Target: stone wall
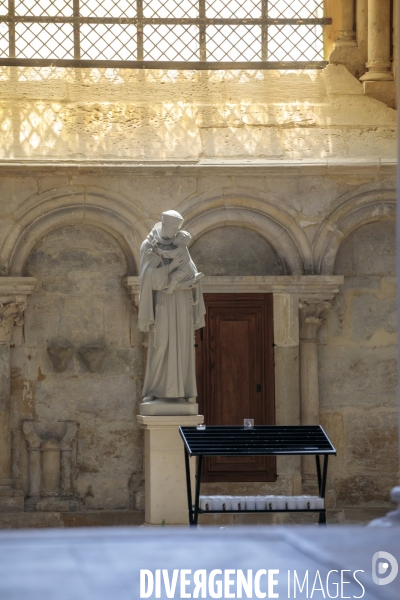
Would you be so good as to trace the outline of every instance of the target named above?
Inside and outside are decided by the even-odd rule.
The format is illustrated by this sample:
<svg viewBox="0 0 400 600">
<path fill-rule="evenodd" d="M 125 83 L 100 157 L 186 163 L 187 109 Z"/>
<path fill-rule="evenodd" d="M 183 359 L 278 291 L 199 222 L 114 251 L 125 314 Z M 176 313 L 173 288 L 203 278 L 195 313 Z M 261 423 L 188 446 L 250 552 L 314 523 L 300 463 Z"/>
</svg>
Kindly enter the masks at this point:
<svg viewBox="0 0 400 600">
<path fill-rule="evenodd" d="M 382 170 L 312 167 L 300 171 L 292 167 L 283 178 L 279 169 L 260 169 L 255 177 L 242 170 L 225 168 L 224 173 L 132 173 L 128 175 L 108 172 L 101 177 L 90 171 L 83 176 L 67 170 L 57 175 L 4 176 L 1 181 L 14 215 L 13 221 L 3 213 L 3 258 L 11 238 L 16 249 L 2 265 L 16 275 L 16 265 L 22 265 L 22 275 L 38 278 L 38 288 L 28 300 L 24 329 L 14 329 L 12 355 L 13 475 L 28 495 L 27 453 L 21 423 L 30 419 L 40 423 L 77 422 L 74 498 L 80 510 L 140 508 L 143 496 L 142 437 L 135 424 L 143 374 L 141 336 L 137 329 L 136 312 L 121 282 L 124 274 L 135 274 L 140 240 L 165 208 L 175 208 L 187 216 L 187 227 L 194 235 L 192 254 L 206 275 L 273 275 L 328 271 L 345 275 L 345 282 L 320 333 L 320 359 L 321 419 L 340 453 L 331 461 L 328 501 L 336 519 L 348 519 L 347 508 L 366 506 L 377 509 L 387 506 L 389 489 L 394 484 L 397 470 L 395 417 L 396 351 L 393 195 L 394 175 Z M 90 372 L 78 350 L 86 346 L 105 347 L 107 352 L 97 372 Z M 46 349 L 73 346 L 72 356 L 64 372 L 56 372 Z M 294 477 L 281 468 L 277 485 L 263 484 L 264 490 L 292 493 Z M 131 214 L 131 239 L 125 240 L 114 215 Z M 259 484 L 229 486 L 236 491 L 258 491 Z M 14 229 L 25 222 L 26 231 L 20 243 Z M 31 226 L 25 221 L 32 210 Z M 274 231 L 279 217 L 281 230 Z"/>
<path fill-rule="evenodd" d="M 205 72 L 1 68 L 0 121 L 3 138 L 0 165 L 0 278 L 36 276 L 39 285 L 28 300 L 23 328 L 14 328 L 11 347 L 12 403 L 12 474 L 15 486 L 23 487 L 28 511 L 32 472 L 30 444 L 38 443 L 42 460 L 50 433 L 67 420 L 79 428 L 71 447 L 73 494 L 64 500 L 80 510 L 117 510 L 143 507 L 142 437 L 135 424 L 143 373 L 142 339 L 137 329 L 135 308 L 122 284 L 122 276 L 138 273 L 140 243 L 165 209 L 178 209 L 194 239 L 192 250 L 199 267 L 207 275 L 295 275 L 344 274 L 345 283 L 320 331 L 319 375 L 321 418 L 339 451 L 330 464 L 329 504 L 338 519 L 348 519 L 348 507 L 385 508 L 398 469 L 395 418 L 396 340 L 393 232 L 395 195 L 396 113 L 381 102 L 365 96 L 361 85 L 344 66 L 331 65 L 324 70 L 303 72 L 231 71 Z M 92 373 L 79 350 L 105 347 L 106 354 Z M 293 473 L 280 468 L 277 490 L 293 492 Z M 22 422 L 42 423 L 41 440 L 28 439 Z M 56 371 L 47 349 L 59 359 L 61 347 L 69 361 L 62 372 Z M 288 342 L 296 373 L 298 352 L 289 332 Z M 229 254 L 221 258 L 221 248 Z"/>
<path fill-rule="evenodd" d="M 121 285 L 121 278 L 127 273 L 127 264 L 121 249 L 113 238 L 98 228 L 78 225 L 59 228 L 44 236 L 31 251 L 24 274 L 38 278 L 38 287 L 25 312 L 25 327 L 12 352 L 12 399 L 14 407 L 14 474 L 17 482 L 28 492 L 28 480 L 23 468 L 25 444 L 21 437 L 21 419 L 32 420 L 42 423 L 56 423 L 60 421 L 75 421 L 78 425 L 75 482 L 73 494 L 85 509 L 108 508 L 133 508 L 134 496 L 142 482 L 142 437 L 136 426 L 137 405 L 140 400 L 142 373 L 141 339 L 137 330 L 136 315 L 125 291 Z M 70 360 L 62 373 L 56 371 L 49 357 L 48 348 L 56 349 L 73 347 Z M 105 356 L 94 372 L 89 370 L 79 351 L 89 347 L 104 348 Z"/>
<path fill-rule="evenodd" d="M 365 224 L 347 237 L 340 246 L 335 263 L 335 272 L 345 275 L 345 282 L 339 295 L 335 298 L 331 312 L 320 336 L 321 418 L 327 429 L 337 441 L 338 455 L 332 462 L 330 474 L 335 506 L 375 506 L 389 502 L 387 491 L 398 482 L 397 375 L 397 324 L 395 224 L 390 221 Z"/>
<path fill-rule="evenodd" d="M 362 84 L 350 74 L 343 65 L 331 65 L 321 71 L 182 71 L 103 69 L 21 68 L 0 67 L 0 116 L 2 135 L 0 159 L 105 160 L 117 159 L 146 161 L 163 160 L 185 161 L 246 159 L 277 160 L 387 158 L 394 156 L 395 136 L 395 112 L 374 99 L 365 97 Z"/>
</svg>

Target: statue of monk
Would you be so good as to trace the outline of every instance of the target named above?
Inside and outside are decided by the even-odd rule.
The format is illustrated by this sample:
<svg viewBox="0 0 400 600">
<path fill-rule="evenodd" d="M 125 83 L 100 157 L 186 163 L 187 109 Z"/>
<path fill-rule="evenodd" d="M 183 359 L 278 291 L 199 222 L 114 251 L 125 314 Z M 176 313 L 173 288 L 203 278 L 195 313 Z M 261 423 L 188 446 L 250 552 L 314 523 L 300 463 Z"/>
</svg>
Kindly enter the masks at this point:
<svg viewBox="0 0 400 600">
<path fill-rule="evenodd" d="M 195 364 L 194 331 L 205 326 L 205 309 L 200 280 L 203 274 L 198 272 L 188 252 L 187 245 L 187 235 L 179 234 L 183 223 L 183 217 L 176 211 L 170 210 L 162 213 L 162 221 L 156 224 L 142 244 L 141 249 L 139 313 L 138 317 L 139 329 L 144 332 L 149 332 L 149 340 L 147 361 L 143 392 L 143 403 L 156 401 L 175 402 L 187 401 L 197 396 Z"/>
</svg>

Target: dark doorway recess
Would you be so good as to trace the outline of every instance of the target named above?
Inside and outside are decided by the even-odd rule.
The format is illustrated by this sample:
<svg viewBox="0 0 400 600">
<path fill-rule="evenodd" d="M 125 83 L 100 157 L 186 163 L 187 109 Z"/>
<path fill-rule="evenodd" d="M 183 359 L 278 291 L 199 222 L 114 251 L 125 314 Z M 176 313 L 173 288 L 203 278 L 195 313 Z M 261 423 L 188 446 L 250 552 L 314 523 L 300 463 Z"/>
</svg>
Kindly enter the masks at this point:
<svg viewBox="0 0 400 600">
<path fill-rule="evenodd" d="M 198 395 L 200 414 L 204 414 L 206 425 L 243 425 L 244 418 L 253 418 L 256 425 L 275 425 L 274 388 L 273 315 L 273 294 L 204 294 L 207 312 L 205 328 L 196 332 L 196 360 Z M 244 457 L 211 457 L 205 460 L 203 481 L 214 482 L 225 482 L 276 481 L 276 461 L 275 457 L 250 456 Z"/>
</svg>

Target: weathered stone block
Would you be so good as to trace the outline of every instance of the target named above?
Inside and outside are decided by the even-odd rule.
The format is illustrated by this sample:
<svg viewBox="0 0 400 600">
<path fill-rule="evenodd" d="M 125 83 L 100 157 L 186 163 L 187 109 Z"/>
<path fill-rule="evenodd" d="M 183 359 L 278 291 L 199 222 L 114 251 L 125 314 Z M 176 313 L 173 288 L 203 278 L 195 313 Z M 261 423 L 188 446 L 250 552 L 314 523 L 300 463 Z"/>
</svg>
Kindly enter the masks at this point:
<svg viewBox="0 0 400 600">
<path fill-rule="evenodd" d="M 397 484 L 398 480 L 396 476 L 377 475 L 372 476 L 366 473 L 362 473 L 345 478 L 335 480 L 335 488 L 337 492 L 337 506 L 350 506 L 355 505 L 362 506 L 367 505 L 374 506 L 390 506 L 390 490 Z"/>
<path fill-rule="evenodd" d="M 254 156 L 276 158 L 283 156 L 284 153 L 277 130 L 267 128 L 242 126 L 243 127 L 231 128 L 227 127 L 221 128 L 206 128 L 202 130 L 202 134 L 204 142 L 204 156 L 209 157 L 216 155 L 222 157 L 231 158 L 241 156 Z"/>
<path fill-rule="evenodd" d="M 396 397 L 397 375 L 397 352 L 395 347 L 382 347 L 377 355 L 377 349 L 346 346 L 342 347 L 336 346 L 327 347 L 321 346 L 320 351 L 320 379 L 321 405 L 324 409 L 351 406 L 395 406 L 397 401 Z"/>
<path fill-rule="evenodd" d="M 391 409 L 377 409 L 346 411 L 345 419 L 346 463 L 348 471 L 352 473 L 381 474 L 397 476 L 398 470 L 398 427 L 397 422 L 398 412 L 395 408 Z"/>
<path fill-rule="evenodd" d="M 397 331 L 397 303 L 395 298 L 384 299 L 378 298 L 372 294 L 363 294 L 355 297 L 352 302 L 351 327 L 353 338 L 357 340 L 362 339 L 368 339 L 375 333 L 381 329 L 387 332 L 392 333 Z"/>
<path fill-rule="evenodd" d="M 61 380 L 58 376 L 47 377 L 45 381 L 37 382 L 36 387 L 36 412 L 40 420 L 75 420 L 82 413 L 89 413 L 92 417 L 107 421 L 111 419 L 120 421 L 133 419 L 132 402 L 135 396 L 135 386 L 129 375 L 116 375 L 105 378 L 98 374 L 90 374 L 86 372 L 86 376 L 82 377 L 73 376 Z"/>
<path fill-rule="evenodd" d="M 121 421 L 115 420 L 106 422 L 95 419 L 95 428 L 92 427 L 90 419 L 86 418 L 80 422 L 78 455 L 79 469 L 80 474 L 93 473 L 98 474 L 103 468 L 108 474 L 116 470 L 115 476 L 119 473 L 126 473 L 127 481 L 133 472 L 140 472 L 142 457 L 142 434 L 139 430 L 135 420 L 129 421 Z"/>
</svg>

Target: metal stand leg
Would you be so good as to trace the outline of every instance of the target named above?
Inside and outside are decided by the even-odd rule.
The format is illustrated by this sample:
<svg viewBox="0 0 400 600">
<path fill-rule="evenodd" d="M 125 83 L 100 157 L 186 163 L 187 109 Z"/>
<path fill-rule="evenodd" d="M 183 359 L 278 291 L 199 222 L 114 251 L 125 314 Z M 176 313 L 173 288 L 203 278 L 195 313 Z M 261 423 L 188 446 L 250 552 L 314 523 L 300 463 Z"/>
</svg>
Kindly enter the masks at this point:
<svg viewBox="0 0 400 600">
<path fill-rule="evenodd" d="M 201 480 L 201 476 L 203 457 L 204 456 L 200 455 L 198 457 L 197 471 L 196 478 L 195 502 L 194 513 L 193 523 L 196 527 L 198 523 L 199 500 Z"/>
<path fill-rule="evenodd" d="M 185 464 L 186 474 L 187 494 L 188 504 L 188 508 L 189 526 L 193 526 L 193 509 L 192 502 L 191 481 L 190 470 L 189 459 L 189 455 L 184 447 Z"/>
<path fill-rule="evenodd" d="M 321 493 L 321 474 L 320 459 L 319 455 L 317 455 L 315 456 L 316 460 L 317 476 L 318 480 L 318 489 L 320 495 Z"/>
<path fill-rule="evenodd" d="M 327 479 L 328 460 L 329 456 L 325 455 L 324 459 L 323 472 L 320 494 L 323 499 L 325 496 L 326 483 Z"/>
<path fill-rule="evenodd" d="M 327 477 L 328 461 L 329 455 L 324 455 L 324 460 L 322 478 L 321 477 L 321 472 L 320 465 L 319 456 L 320 455 L 316 456 L 317 460 L 317 469 L 319 488 L 319 493 L 321 498 L 325 498 L 325 494 Z M 319 513 L 319 525 L 326 525 L 326 510 Z"/>
</svg>

